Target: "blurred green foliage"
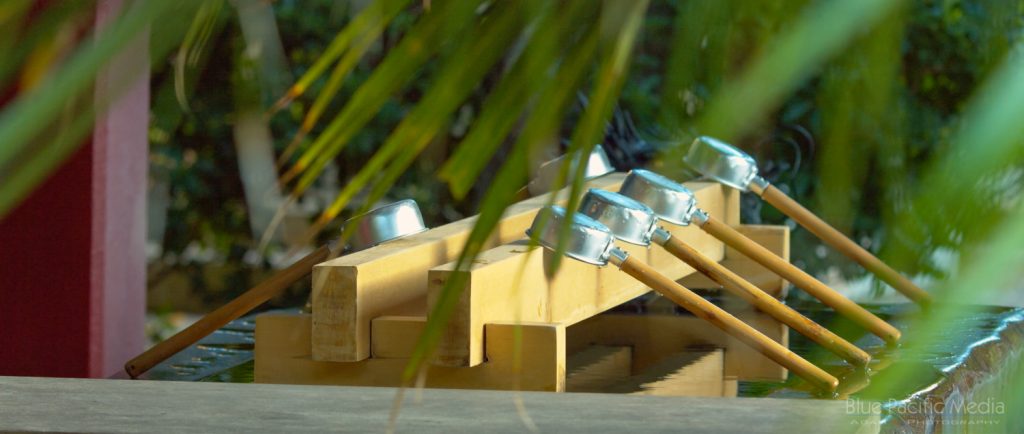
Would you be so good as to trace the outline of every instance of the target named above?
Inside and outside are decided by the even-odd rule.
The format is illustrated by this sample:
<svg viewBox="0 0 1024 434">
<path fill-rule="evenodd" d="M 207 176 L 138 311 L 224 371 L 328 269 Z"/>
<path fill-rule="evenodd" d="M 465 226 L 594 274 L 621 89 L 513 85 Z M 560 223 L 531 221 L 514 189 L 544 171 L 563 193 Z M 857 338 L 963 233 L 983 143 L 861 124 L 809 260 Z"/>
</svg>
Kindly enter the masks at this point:
<svg viewBox="0 0 1024 434">
<path fill-rule="evenodd" d="M 1021 28 L 1020 3 L 997 0 L 947 1 L 915 1 L 846 48 L 780 106 L 775 115 L 737 144 L 751 152 L 777 184 L 873 249 L 884 241 L 893 251 L 892 257 L 921 258 L 900 266 L 941 276 L 942 268 L 928 261 L 930 250 L 942 246 L 955 247 L 963 242 L 963 233 L 921 244 L 915 234 L 899 233 L 881 223 L 899 214 L 914 186 L 914 176 L 931 157 L 947 148 L 951 130 L 967 97 L 1003 57 Z M 727 5 L 673 0 L 654 2 L 649 6 L 620 103 L 649 135 L 656 138 L 672 137 L 679 126 L 700 116 L 710 97 L 749 65 L 750 59 L 792 22 L 807 2 L 762 2 L 726 1 Z M 189 98 L 191 111 L 183 115 L 174 98 L 156 98 L 153 135 L 154 173 L 169 178 L 173 197 L 165 240 L 166 251 L 179 253 L 195 239 L 237 260 L 252 245 L 240 182 L 229 168 L 236 164 L 230 126 L 234 106 L 229 92 L 233 63 L 243 43 L 236 21 L 228 19 L 211 43 L 211 61 L 195 75 L 195 89 Z M 482 96 L 469 98 L 448 133 L 402 176 L 388 196 L 418 199 L 429 223 L 435 225 L 474 213 L 485 191 L 487 173 L 465 201 L 457 203 L 433 175 L 481 108 Z M 273 2 L 280 32 L 294 76 L 300 76 L 322 53 L 333 35 L 348 22 L 350 3 L 330 0 L 292 0 Z M 391 99 L 335 160 L 344 179 L 353 176 L 430 85 L 429 80 L 417 80 Z M 399 14 L 370 53 L 357 65 L 327 109 L 327 118 L 337 114 L 346 101 L 421 14 L 421 4 Z M 862 270 L 830 249 L 819 249 L 820 242 L 803 230 L 794 231 L 793 261 L 817 273 L 836 265 L 848 277 Z M 308 99 L 299 99 L 282 115 L 271 118 L 278 152 L 282 151 L 298 130 Z M 786 220 L 779 212 L 749 199 L 743 203 L 746 221 L 780 223 Z M 153 76 L 155 95 L 173 95 L 173 70 L 167 68 Z M 493 72 L 482 84 L 481 95 L 499 77 Z M 419 76 L 430 77 L 437 62 L 429 62 Z M 695 50 L 699 55 L 671 56 L 673 50 Z M 668 84 L 684 91 L 675 95 L 662 93 Z M 319 79 L 307 93 L 315 96 L 324 83 Z M 792 131 L 793 125 L 807 130 L 812 140 Z M 177 125 L 160 125 L 159 120 L 181 118 Z M 673 33 L 677 26 L 696 27 L 696 31 Z M 312 138 L 323 131 L 322 122 L 313 128 Z"/>
<path fill-rule="evenodd" d="M 351 39 L 345 47 L 359 59 L 336 93 L 327 91 L 324 78 L 304 77 L 336 36 L 352 28 L 357 5 L 381 6 L 381 1 L 281 0 L 270 3 L 292 76 L 312 79 L 312 85 L 269 118 L 276 153 L 282 153 L 297 134 L 311 103 L 321 95 L 331 98 L 322 122 L 315 123 L 303 148 L 280 169 L 296 182 L 285 183 L 290 192 L 307 191 L 326 166 L 336 165 L 341 175 L 333 195 L 311 204 L 320 215 L 319 237 L 333 237 L 340 219 L 388 197 L 417 199 L 430 225 L 481 213 L 456 267 L 468 265 L 528 175 L 529 163 L 552 143 L 586 154 L 599 139 L 616 103 L 634 115 L 645 138 L 665 146 L 652 166 L 680 178 L 684 172 L 677 158 L 696 133 L 720 136 L 755 155 L 766 177 L 900 269 L 940 276 L 956 266 L 938 262 L 935 252 L 947 247 L 960 254 L 961 272 L 931 287 L 942 304 L 916 320 L 906 335 L 908 353 L 959 332 L 943 329 L 949 319 L 970 311 L 950 302 L 975 303 L 978 294 L 994 294 L 1018 280 L 1024 216 L 1024 0 L 956 0 L 656 1 L 652 2 L 523 0 L 519 2 L 453 1 L 413 2 L 395 17 L 368 21 L 388 25 L 364 54 Z M 97 108 L 81 103 L 97 70 L 143 29 L 152 28 L 153 80 L 152 175 L 168 189 L 168 219 L 163 235 L 165 259 L 205 247 L 236 270 L 224 279 L 238 293 L 250 285 L 252 239 L 232 132 L 239 100 L 271 105 L 273 91 L 255 88 L 253 54 L 242 34 L 233 1 L 133 2 L 111 28 L 78 47 L 21 27 L 33 3 L 13 0 L 0 6 L 1 30 L 29 50 L 0 50 L 0 81 L 15 98 L 0 111 L 0 214 L 11 207 L 80 143 Z M 794 230 L 793 259 L 816 274 L 834 266 L 847 274 L 862 273 L 800 230 Z M 425 337 L 436 339 L 462 285 L 451 279 L 428 319 Z M 73 49 L 66 62 L 42 63 L 41 74 L 7 67 L 52 47 Z M 747 222 L 784 223 L 783 215 L 748 198 L 743 208 Z M 58 3 L 56 25 L 83 26 L 73 3 Z M 560 178 L 578 196 L 583 179 L 566 158 Z M 413 360 L 423 362 L 433 342 L 424 338 Z M 894 367 L 889 377 L 904 380 L 914 368 Z M 578 94 L 589 102 L 583 107 L 572 107 Z M 168 54 L 172 45 L 184 39 L 183 50 Z M 189 275 L 202 286 L 203 269 Z M 47 128 L 60 120 L 69 128 Z"/>
<path fill-rule="evenodd" d="M 165 177 L 171 187 L 171 202 L 164 241 L 164 251 L 179 255 L 193 240 L 226 255 L 229 261 L 239 261 L 246 250 L 256 247 L 247 222 L 245 200 L 237 169 L 237 157 L 232 134 L 232 117 L 235 107 L 231 89 L 236 62 L 244 45 L 237 21 L 228 9 L 222 13 L 220 29 L 211 40 L 206 56 L 215 60 L 201 65 L 191 78 L 195 87 L 188 97 L 189 111 L 184 113 L 174 96 L 175 74 L 169 58 L 165 68 L 154 72 L 152 82 L 154 97 L 154 124 L 150 131 L 153 176 Z M 280 37 L 286 50 L 293 75 L 299 76 L 321 55 L 334 34 L 348 21 L 347 3 L 330 0 L 274 1 Z M 412 89 L 385 103 L 381 111 L 336 160 L 343 174 L 350 176 L 356 172 L 408 110 L 408 101 L 415 101 L 423 91 L 424 83 L 414 83 Z M 413 22 L 419 9 L 404 11 L 389 27 L 378 49 L 357 66 L 342 88 L 342 95 L 350 95 Z M 297 101 L 285 114 L 270 118 L 276 149 L 280 153 L 299 130 L 305 104 Z M 432 175 L 431 170 L 400 183 L 396 196 L 417 198 L 421 204 L 438 204 L 436 193 L 419 182 Z M 440 217 L 440 206 L 428 206 L 424 209 L 428 222 L 438 223 L 448 219 Z M 336 114 L 344 102 L 344 97 L 334 99 L 326 110 Z M 314 83 L 310 93 L 315 95 L 324 83 Z M 324 126 L 318 124 L 311 133 L 319 134 Z"/>
<path fill-rule="evenodd" d="M 964 228 L 968 234 L 936 227 L 912 235 L 882 224 L 904 213 L 918 176 L 931 158 L 945 152 L 967 98 L 1005 56 L 1024 27 L 1024 2 L 998 0 L 952 1 L 914 1 L 845 48 L 783 103 L 769 121 L 737 144 L 752 154 L 774 183 L 873 250 L 885 242 L 889 258 L 904 268 L 941 277 L 948 265 L 931 263 L 930 254 L 939 247 L 957 248 L 971 240 L 983 239 L 988 225 L 946 220 L 932 223 L 949 228 Z M 702 2 L 653 2 L 622 103 L 656 136 L 665 129 L 700 117 L 706 104 L 721 86 L 749 66 L 749 57 L 785 29 L 807 2 Z M 793 231 L 793 261 L 817 274 L 835 266 L 848 278 L 863 273 L 861 268 L 833 250 L 820 248 L 821 242 L 804 230 Z M 785 215 L 751 197 L 743 201 L 745 222 L 785 223 Z M 672 19 L 697 30 L 672 38 Z M 667 58 L 673 48 L 701 54 Z M 684 92 L 669 95 L 662 91 L 671 82 Z M 946 236 L 922 240 L 919 233 L 941 234 Z M 808 131 L 811 141 L 793 129 L 794 125 Z M 990 221 L 998 221 L 1005 213 L 989 214 Z M 1009 196 L 1003 190 L 992 195 Z"/>
</svg>

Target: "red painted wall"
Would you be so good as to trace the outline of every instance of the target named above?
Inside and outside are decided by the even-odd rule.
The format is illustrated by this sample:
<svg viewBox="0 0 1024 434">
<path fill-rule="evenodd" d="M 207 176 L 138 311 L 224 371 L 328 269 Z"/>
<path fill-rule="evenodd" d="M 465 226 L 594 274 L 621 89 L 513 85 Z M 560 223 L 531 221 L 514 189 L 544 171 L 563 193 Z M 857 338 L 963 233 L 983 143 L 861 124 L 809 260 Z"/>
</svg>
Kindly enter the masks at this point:
<svg viewBox="0 0 1024 434">
<path fill-rule="evenodd" d="M 0 221 L 0 375 L 36 375 L 80 377 L 90 376 L 90 328 L 89 319 L 94 312 L 91 306 L 89 284 L 90 268 L 89 253 L 91 242 L 91 201 L 92 145 L 82 147 L 71 159 L 18 207 Z"/>
<path fill-rule="evenodd" d="M 147 130 L 149 110 L 149 63 L 146 37 L 136 41 L 105 68 L 95 82 L 96 101 L 112 102 L 106 115 L 96 120 L 92 138 L 20 205 L 0 221 L 0 375 L 23 375 L 81 377 L 106 377 L 120 370 L 123 362 L 143 349 L 145 299 L 145 196 L 148 162 Z M 95 24 L 100 27 L 117 15 L 121 0 L 99 0 Z"/>
</svg>

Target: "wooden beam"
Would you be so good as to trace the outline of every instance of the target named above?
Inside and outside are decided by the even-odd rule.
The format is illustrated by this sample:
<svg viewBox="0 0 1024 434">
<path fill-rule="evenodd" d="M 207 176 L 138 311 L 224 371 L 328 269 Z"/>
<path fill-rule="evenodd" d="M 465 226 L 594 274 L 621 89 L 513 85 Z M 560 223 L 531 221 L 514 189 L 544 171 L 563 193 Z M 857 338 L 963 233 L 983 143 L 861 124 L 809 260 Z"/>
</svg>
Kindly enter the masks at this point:
<svg viewBox="0 0 1024 434">
<path fill-rule="evenodd" d="M 386 315 L 426 315 L 427 272 L 430 268 L 453 261 L 461 250 L 476 221 L 475 217 L 451 223 L 437 228 L 328 261 L 315 267 L 313 273 L 313 293 L 312 354 L 315 360 L 332 361 L 360 361 L 370 356 L 370 323 L 373 318 Z M 522 238 L 539 208 L 547 204 L 550 195 L 543 195 L 511 205 L 488 245 L 496 246 Z M 617 190 L 625 174 L 615 173 L 588 182 L 591 187 Z M 557 193 L 558 204 L 565 200 L 567 189 Z"/>
<path fill-rule="evenodd" d="M 779 299 L 785 298 L 790 285 L 786 280 L 749 258 L 726 245 L 722 265 Z M 761 225 L 741 225 L 736 227 L 737 231 L 770 250 L 788 261 L 790 256 L 790 232 L 787 226 Z M 719 284 L 701 273 L 693 273 L 679 282 L 689 288 L 713 289 L 720 288 Z"/>
<path fill-rule="evenodd" d="M 522 363 L 517 371 L 514 365 L 514 326 L 508 324 L 487 326 L 487 362 L 472 368 L 429 367 L 427 381 L 428 387 L 514 390 L 518 386 L 525 390 L 556 390 L 585 391 L 598 386 L 571 376 L 573 372 L 593 370 L 602 357 L 585 357 L 587 349 L 599 346 L 612 349 L 598 354 L 615 362 L 600 369 L 611 379 L 614 365 L 621 367 L 622 348 L 629 348 L 629 366 L 632 373 L 642 373 L 654 367 L 667 356 L 689 348 L 705 346 L 723 348 L 724 375 L 730 380 L 786 380 L 786 371 L 769 360 L 695 317 L 668 315 L 641 316 L 605 314 L 567 328 L 557 325 L 542 328 L 535 324 L 524 325 L 521 347 Z M 373 347 L 387 356 L 356 362 L 322 362 L 312 360 L 310 352 L 311 315 L 268 314 L 257 318 L 255 368 L 256 381 L 261 383 L 350 385 L 357 386 L 398 386 L 401 373 L 408 361 L 426 321 L 425 317 L 381 317 L 374 320 Z M 763 314 L 749 311 L 739 313 L 740 318 L 780 342 L 787 342 L 785 327 Z M 575 357 L 565 358 L 566 351 Z M 622 379 L 631 373 L 623 372 Z M 591 358 L 599 361 L 588 363 Z"/>
<path fill-rule="evenodd" d="M 525 323 L 520 325 L 508 324 L 488 324 L 486 331 L 489 337 L 487 348 L 488 362 L 472 368 L 456 368 L 428 366 L 424 386 L 433 388 L 482 389 L 540 391 L 564 391 L 565 353 L 565 327 L 558 324 Z M 255 379 L 256 383 L 368 386 L 400 386 L 402 373 L 409 361 L 405 358 L 373 358 L 355 362 L 329 362 L 313 360 L 311 356 L 311 316 L 307 314 L 286 315 L 268 314 L 256 318 Z M 409 319 L 392 320 L 390 324 L 415 322 Z M 517 328 L 519 334 L 519 348 L 515 347 Z M 389 329 L 396 332 L 403 326 L 396 326 Z"/>
<path fill-rule="evenodd" d="M 569 325 L 582 321 L 649 291 L 648 287 L 614 267 L 599 267 L 572 260 L 564 260 L 558 273 L 550 279 L 550 251 L 538 248 L 528 249 L 526 239 L 483 252 L 468 271 L 455 271 L 455 263 L 444 264 L 429 270 L 429 304 L 437 300 L 448 281 L 458 273 L 468 273 L 467 286 L 462 290 L 456 311 L 451 316 L 434 361 L 439 366 L 476 366 L 484 361 L 484 325 L 489 323 L 523 321 L 559 323 Z M 617 243 L 624 249 L 670 278 L 679 279 L 695 271 L 663 249 Z M 735 196 L 732 204 L 725 201 L 724 187 L 717 183 L 693 182 L 687 184 L 705 210 L 715 215 L 730 216 L 729 209 L 739 206 Z M 696 227 L 666 225 L 666 229 L 715 260 L 723 259 L 724 244 Z"/>
<path fill-rule="evenodd" d="M 633 372 L 643 372 L 668 354 L 676 353 L 682 349 L 703 346 L 724 349 L 724 376 L 744 380 L 758 380 L 783 381 L 788 377 L 785 369 L 748 346 L 696 317 L 677 315 L 638 315 L 604 314 L 567 328 L 567 351 L 572 353 L 591 345 L 621 346 L 630 344 L 633 349 Z M 774 340 L 788 347 L 788 327 L 765 314 L 751 309 L 737 311 L 729 309 L 731 313 Z"/>
</svg>

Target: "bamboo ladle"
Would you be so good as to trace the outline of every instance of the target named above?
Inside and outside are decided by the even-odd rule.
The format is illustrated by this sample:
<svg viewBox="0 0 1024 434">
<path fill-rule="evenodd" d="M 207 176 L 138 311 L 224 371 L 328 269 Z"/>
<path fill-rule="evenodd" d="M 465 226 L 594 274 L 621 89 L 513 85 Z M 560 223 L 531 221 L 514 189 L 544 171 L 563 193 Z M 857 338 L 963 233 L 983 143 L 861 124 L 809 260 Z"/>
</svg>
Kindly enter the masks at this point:
<svg viewBox="0 0 1024 434">
<path fill-rule="evenodd" d="M 646 246 L 654 242 L 676 257 L 723 286 L 728 291 L 736 295 L 856 366 L 865 366 L 872 360 L 869 354 L 793 309 L 689 245 L 657 225 L 659 217 L 652 209 L 641 203 L 620 194 L 591 188 L 581 201 L 580 212 L 606 225 L 614 236 L 624 242 Z M 666 201 L 673 199 L 666 196 Z"/>
<path fill-rule="evenodd" d="M 336 240 L 324 245 L 222 306 L 218 308 L 169 338 L 157 344 L 125 363 L 124 369 L 131 378 L 137 378 L 158 364 L 281 293 L 289 286 L 311 273 L 314 266 L 342 252 Z M 355 252 L 391 240 L 421 232 L 426 230 L 419 208 L 414 200 L 407 199 L 386 205 L 347 220 L 345 226 L 356 225 L 347 252 Z"/>
<path fill-rule="evenodd" d="M 899 330 L 816 279 L 697 207 L 696 200 L 689 189 L 667 178 L 650 171 L 635 168 L 626 178 L 620 188 L 621 194 L 650 206 L 663 220 L 680 225 L 697 224 L 701 229 L 792 283 L 850 320 L 890 343 L 897 343 L 901 335 Z"/>
<path fill-rule="evenodd" d="M 535 235 L 542 246 L 555 251 L 559 238 L 559 229 L 566 219 L 571 219 L 570 231 L 565 248 L 565 255 L 586 263 L 603 266 L 610 262 L 629 275 L 660 293 L 690 312 L 753 348 L 770 359 L 785 367 L 817 388 L 832 392 L 839 385 L 836 378 L 735 317 L 674 281 L 664 276 L 648 265 L 632 257 L 625 251 L 614 245 L 614 237 L 609 228 L 597 221 L 579 213 L 568 215 L 562 207 L 548 206 L 538 213 L 528 234 Z"/>
<path fill-rule="evenodd" d="M 709 178 L 739 190 L 752 192 L 791 218 L 825 242 L 859 264 L 913 301 L 922 304 L 929 304 L 932 300 L 932 296 L 843 234 L 773 186 L 765 179 L 759 176 L 756 161 L 749 155 L 735 147 L 714 138 L 703 136 L 696 138 L 684 159 L 686 163 L 696 169 Z"/>
</svg>

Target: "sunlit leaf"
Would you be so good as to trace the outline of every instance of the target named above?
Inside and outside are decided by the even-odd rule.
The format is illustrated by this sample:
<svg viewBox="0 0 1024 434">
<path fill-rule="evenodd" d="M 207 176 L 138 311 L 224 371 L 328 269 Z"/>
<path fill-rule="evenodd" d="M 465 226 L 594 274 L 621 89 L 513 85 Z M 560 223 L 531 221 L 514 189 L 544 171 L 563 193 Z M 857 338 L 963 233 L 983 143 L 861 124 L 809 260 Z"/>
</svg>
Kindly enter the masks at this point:
<svg viewBox="0 0 1024 434">
<path fill-rule="evenodd" d="M 204 52 L 210 38 L 219 27 L 224 0 L 208 0 L 201 5 L 194 18 L 177 53 L 174 66 L 175 70 L 174 90 L 177 101 L 183 111 L 188 112 L 189 110 L 187 99 L 188 90 L 187 81 L 189 71 L 195 71 Z"/>
<path fill-rule="evenodd" d="M 665 81 L 661 89 L 659 122 L 662 127 L 678 130 L 686 117 L 694 115 L 698 103 L 695 88 L 700 72 L 706 69 L 710 69 L 708 63 L 718 60 L 707 58 L 713 55 L 724 56 L 728 54 L 723 50 L 705 50 L 705 45 L 722 43 L 728 29 L 728 14 L 732 12 L 728 7 L 723 6 L 724 2 L 690 1 L 679 3 L 674 24 L 670 55 L 666 61 Z"/>
<path fill-rule="evenodd" d="M 574 131 L 568 153 L 575 156 L 564 160 L 556 186 L 562 185 L 570 174 L 570 168 L 575 165 L 576 169 L 572 175 L 571 190 L 565 208 L 571 212 L 577 209 L 582 193 L 584 178 L 584 165 L 593 149 L 604 137 L 605 125 L 613 110 L 627 73 L 629 60 L 647 7 L 647 1 L 619 2 L 608 0 L 602 13 L 602 33 L 606 35 L 615 35 L 605 43 L 609 46 L 604 50 L 587 107 Z M 559 239 L 551 268 L 557 271 L 568 240 L 572 219 L 565 219 L 559 233 Z"/>
<path fill-rule="evenodd" d="M 435 83 L 415 108 L 407 115 L 377 152 L 347 184 L 332 204 L 324 212 L 318 222 L 325 223 L 331 221 L 368 182 L 384 170 L 383 179 L 378 182 L 365 206 L 369 207 L 378 198 L 388 191 L 394 182 L 405 170 L 426 146 L 444 127 L 450 117 L 480 81 L 493 64 L 499 59 L 516 34 L 514 30 L 521 27 L 524 19 L 518 8 L 511 8 L 505 5 L 498 5 L 454 50 L 445 60 L 444 65 L 437 75 Z"/>
<path fill-rule="evenodd" d="M 445 2 L 424 16 L 418 24 L 411 30 L 374 71 L 370 78 L 358 88 L 342 110 L 295 163 L 291 169 L 283 175 L 283 181 L 287 182 L 292 178 L 301 174 L 292 195 L 300 195 L 318 176 L 327 162 L 336 156 L 359 130 L 373 117 L 389 97 L 411 79 L 418 70 L 443 43 L 452 41 L 449 37 L 471 20 L 478 5 L 477 1 Z"/>
<path fill-rule="evenodd" d="M 139 36 L 151 21 L 172 9 L 184 5 L 165 2 L 140 2 L 130 4 L 126 12 L 101 31 L 91 40 L 87 40 L 47 84 L 25 93 L 9 104 L 0 115 L 0 157 L 0 173 L 4 173 L 4 181 L 0 187 L 0 216 L 4 215 L 76 149 L 88 129 L 83 127 L 71 128 L 56 141 L 34 142 L 47 128 L 54 124 L 69 101 L 87 94 L 98 72 L 105 64 Z M 103 100 L 96 109 L 82 112 L 86 115 L 72 122 L 73 127 L 92 122 L 91 114 L 102 111 Z M 154 54 L 163 55 L 172 45 L 161 38 L 151 45 Z"/>
<path fill-rule="evenodd" d="M 285 95 L 272 106 L 271 113 L 283 108 L 292 100 L 301 95 L 339 58 L 348 50 L 349 46 L 356 37 L 366 34 L 366 30 L 377 22 L 381 16 L 386 15 L 388 12 L 381 12 L 391 6 L 397 6 L 397 3 L 408 3 L 407 0 L 398 2 L 388 1 L 376 1 L 371 3 L 346 26 L 339 32 L 325 50 L 301 77 L 291 87 Z"/>
<path fill-rule="evenodd" d="M 1020 147 L 1024 126 L 1020 121 L 1024 116 L 1024 77 L 1019 72 L 1024 69 L 1024 51 L 1018 50 L 984 85 L 976 94 L 965 112 L 962 126 L 954 141 L 954 152 L 939 157 L 924 177 L 925 182 L 914 203 L 925 212 L 934 208 L 936 201 L 950 200 L 949 191 L 969 189 L 972 180 L 976 180 L 988 168 L 1024 159 Z M 951 330 L 945 333 L 931 332 L 942 329 L 954 319 L 970 313 L 966 306 L 974 304 L 980 293 L 1000 291 L 1019 276 L 1020 246 L 1024 244 L 1024 200 L 1018 206 L 987 241 L 986 248 L 968 261 L 961 274 L 943 283 L 934 290 L 939 301 L 927 314 L 919 317 L 906 334 L 908 341 L 905 357 L 911 358 L 925 351 L 941 339 L 956 339 L 955 333 L 967 330 Z M 895 365 L 890 378 L 913 377 L 912 367 L 908 365 Z M 901 384 L 881 384 L 875 393 L 880 397 L 887 397 L 900 388 Z M 914 224 L 904 220 L 902 224 Z"/>
<path fill-rule="evenodd" d="M 282 153 L 279 159 L 279 166 L 288 160 L 316 124 L 331 100 L 337 97 L 344 80 L 394 17 L 408 4 L 410 0 L 381 0 L 370 4 L 359 14 L 347 28 L 353 28 L 357 36 L 351 48 L 347 50 L 335 66 L 325 85 L 320 91 L 303 120 L 296 136 Z"/>
<path fill-rule="evenodd" d="M 902 2 L 889 0 L 835 0 L 815 3 L 802 13 L 799 19 L 758 56 L 736 81 L 725 85 L 722 91 L 712 96 L 705 113 L 697 120 L 697 132 L 729 142 L 741 137 L 753 128 L 788 95 L 807 78 L 818 72 L 821 65 L 849 42 L 900 6 Z M 682 154 L 689 143 L 684 137 L 680 146 L 673 147 L 661 157 L 669 170 L 678 170 Z"/>
<path fill-rule="evenodd" d="M 9 23 L 0 27 L 0 85 L 6 84 L 9 79 L 24 66 L 26 59 L 35 51 L 48 42 L 57 38 L 61 30 L 68 36 L 72 35 L 76 26 L 89 22 L 88 17 L 92 13 L 85 13 L 94 7 L 94 3 L 87 1 L 77 1 L 75 2 L 59 2 L 50 4 L 37 16 L 33 18 L 31 26 L 24 26 L 24 20 Z M 10 20 L 14 20 L 18 13 L 23 14 L 28 12 L 17 8 L 18 3 L 13 3 L 10 12 Z"/>
<path fill-rule="evenodd" d="M 566 58 L 553 80 L 546 81 L 520 135 L 512 148 L 512 153 L 498 172 L 481 205 L 479 216 L 456 261 L 456 270 L 464 272 L 482 250 L 513 198 L 518 187 L 524 184 L 527 176 L 527 157 L 538 147 L 557 134 L 560 124 L 569 105 L 573 100 L 577 86 L 591 64 L 591 57 L 597 48 L 598 32 L 592 29 L 587 35 Z M 411 381 L 433 351 L 466 283 L 467 275 L 463 272 L 456 272 L 445 284 L 429 314 L 427 323 L 403 375 L 403 381 Z"/>
<path fill-rule="evenodd" d="M 536 23 L 523 54 L 518 57 L 514 66 L 495 87 L 484 103 L 482 111 L 466 137 L 459 145 L 454 154 L 441 169 L 439 177 L 448 182 L 452 193 L 457 199 L 465 196 L 519 118 L 520 114 L 530 98 L 545 81 L 543 77 L 548 74 L 557 52 L 563 48 L 563 44 L 572 43 L 568 35 L 581 27 L 572 23 L 579 22 L 577 16 L 593 11 L 585 2 L 568 2 L 565 8 L 554 11 L 550 9 L 556 4 L 550 3 L 538 14 L 543 14 Z"/>
</svg>

